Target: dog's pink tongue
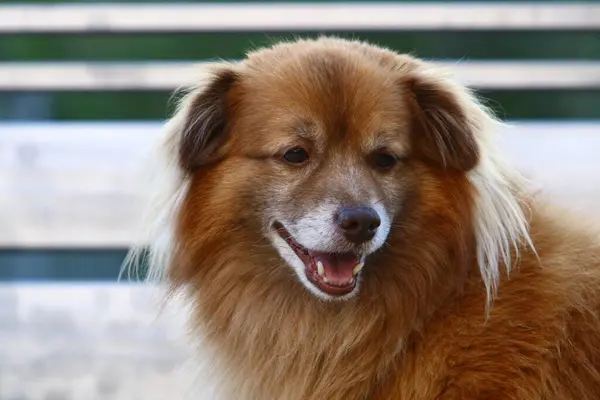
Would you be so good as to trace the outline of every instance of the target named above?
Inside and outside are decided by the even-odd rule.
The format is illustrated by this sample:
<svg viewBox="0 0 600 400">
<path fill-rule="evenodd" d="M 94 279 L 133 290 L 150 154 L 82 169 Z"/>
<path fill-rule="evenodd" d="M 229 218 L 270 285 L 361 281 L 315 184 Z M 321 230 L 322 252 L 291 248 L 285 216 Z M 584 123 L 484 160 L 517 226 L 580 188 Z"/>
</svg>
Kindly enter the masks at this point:
<svg viewBox="0 0 600 400">
<path fill-rule="evenodd" d="M 360 261 L 356 255 L 351 253 L 337 254 L 313 253 L 312 255 L 316 262 L 320 261 L 323 265 L 323 267 L 328 283 L 340 286 L 347 285 L 353 276 L 353 270 Z"/>
</svg>

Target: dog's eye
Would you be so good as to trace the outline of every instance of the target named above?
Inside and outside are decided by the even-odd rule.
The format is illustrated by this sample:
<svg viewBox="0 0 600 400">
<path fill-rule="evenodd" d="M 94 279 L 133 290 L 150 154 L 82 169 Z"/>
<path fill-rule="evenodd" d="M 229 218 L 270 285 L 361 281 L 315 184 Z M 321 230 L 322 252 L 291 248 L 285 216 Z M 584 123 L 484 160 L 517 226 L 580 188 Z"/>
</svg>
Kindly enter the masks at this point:
<svg viewBox="0 0 600 400">
<path fill-rule="evenodd" d="M 290 163 L 295 164 L 299 164 L 303 163 L 308 160 L 309 156 L 307 151 L 300 147 L 295 147 L 285 152 L 283 156 L 284 160 Z"/>
<path fill-rule="evenodd" d="M 380 151 L 373 154 L 373 163 L 378 169 L 386 170 L 390 169 L 395 166 L 398 161 L 397 157 L 391 154 L 386 152 Z"/>
</svg>

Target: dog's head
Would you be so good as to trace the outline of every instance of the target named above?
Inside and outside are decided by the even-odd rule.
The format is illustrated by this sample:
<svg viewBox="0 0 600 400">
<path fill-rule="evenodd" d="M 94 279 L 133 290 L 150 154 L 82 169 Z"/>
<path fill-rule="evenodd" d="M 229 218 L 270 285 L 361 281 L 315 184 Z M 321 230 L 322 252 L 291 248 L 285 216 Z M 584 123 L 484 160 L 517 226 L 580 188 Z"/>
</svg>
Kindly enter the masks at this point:
<svg viewBox="0 0 600 400">
<path fill-rule="evenodd" d="M 280 45 L 253 53 L 238 64 L 212 64 L 206 83 L 189 92 L 171 123 L 169 145 L 187 184 L 175 214 L 174 239 L 178 255 L 168 273 L 176 281 L 188 282 L 201 277 L 228 282 L 234 274 L 249 281 L 276 279 L 301 286 L 324 299 L 347 299 L 360 291 L 363 265 L 368 269 L 375 253 L 395 251 L 397 257 L 419 247 L 454 253 L 465 245 L 476 229 L 473 182 L 468 177 L 481 162 L 481 141 L 477 136 L 489 117 L 464 89 L 444 78 L 430 66 L 418 60 L 364 44 L 333 39 L 324 39 Z"/>
</svg>

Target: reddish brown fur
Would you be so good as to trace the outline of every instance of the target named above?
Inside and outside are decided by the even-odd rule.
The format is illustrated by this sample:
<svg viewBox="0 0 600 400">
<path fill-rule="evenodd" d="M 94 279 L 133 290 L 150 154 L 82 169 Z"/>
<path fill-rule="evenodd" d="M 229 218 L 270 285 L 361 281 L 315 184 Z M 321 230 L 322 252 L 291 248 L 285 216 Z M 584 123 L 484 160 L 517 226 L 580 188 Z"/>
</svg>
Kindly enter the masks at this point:
<svg viewBox="0 0 600 400">
<path fill-rule="evenodd" d="M 223 93 L 227 111 L 216 116 L 202 143 L 218 143 L 208 156 L 186 135 L 200 134 L 192 129 L 183 135 L 182 164 L 191 170 L 190 186 L 177 217 L 176 249 L 167 275 L 175 287 L 189 286 L 195 303 L 194 327 L 215 350 L 215 369 L 224 375 L 224 396 L 253 399 L 557 399 L 597 399 L 600 395 L 600 252 L 591 235 L 574 230 L 575 222 L 557 220 L 556 213 L 532 202 L 531 236 L 540 259 L 525 247 L 510 277 L 502 276 L 499 293 L 486 321 L 486 294 L 475 255 L 476 234 L 473 228 L 475 192 L 466 174 L 477 162 L 479 155 L 466 112 L 450 90 L 411 74 L 422 65 L 417 61 L 366 45 L 333 40 L 289 44 L 251 54 L 242 66 L 222 66 L 236 71 L 210 93 Z M 306 290 L 265 239 L 261 214 L 267 207 L 278 207 L 288 213 L 309 208 L 323 196 L 343 196 L 344 167 L 359 165 L 357 179 L 379 193 L 387 208 L 393 210 L 396 218 L 386 246 L 368 259 L 358 297 L 342 302 L 322 302 Z M 364 153 L 382 139 L 406 158 L 395 171 L 376 175 L 362 159 Z M 320 167 L 302 172 L 282 165 L 275 158 L 282 149 L 298 143 L 313 147 L 320 158 Z M 188 119 L 194 119 L 205 110 L 201 100 L 192 107 Z"/>
</svg>

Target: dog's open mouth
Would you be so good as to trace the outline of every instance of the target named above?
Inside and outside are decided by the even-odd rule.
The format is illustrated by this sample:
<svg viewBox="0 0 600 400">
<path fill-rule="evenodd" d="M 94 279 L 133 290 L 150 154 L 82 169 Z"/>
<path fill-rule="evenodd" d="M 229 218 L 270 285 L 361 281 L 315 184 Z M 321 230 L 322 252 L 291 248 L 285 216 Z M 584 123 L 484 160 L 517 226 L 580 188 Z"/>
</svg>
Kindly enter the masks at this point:
<svg viewBox="0 0 600 400">
<path fill-rule="evenodd" d="M 281 223 L 275 222 L 274 227 L 279 235 L 291 248 L 304 264 L 306 278 L 319 289 L 327 294 L 335 296 L 341 296 L 351 293 L 356 287 L 358 275 L 364 264 L 361 256 L 355 253 L 327 253 L 310 250 L 304 247 L 297 242 L 285 228 Z"/>
</svg>

